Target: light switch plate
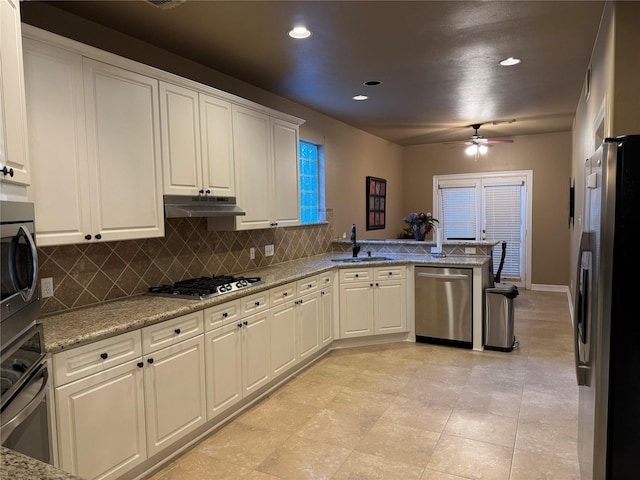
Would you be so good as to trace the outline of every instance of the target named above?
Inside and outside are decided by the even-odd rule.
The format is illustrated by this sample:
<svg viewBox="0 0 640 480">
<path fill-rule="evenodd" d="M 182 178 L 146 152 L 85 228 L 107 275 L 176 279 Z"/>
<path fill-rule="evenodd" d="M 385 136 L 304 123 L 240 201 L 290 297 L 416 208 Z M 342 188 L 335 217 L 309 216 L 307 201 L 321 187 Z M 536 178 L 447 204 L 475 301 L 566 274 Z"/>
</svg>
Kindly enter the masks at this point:
<svg viewBox="0 0 640 480">
<path fill-rule="evenodd" d="M 274 255 L 274 245 L 272 244 L 270 245 L 266 245 L 265 248 L 265 257 Z"/>
</svg>

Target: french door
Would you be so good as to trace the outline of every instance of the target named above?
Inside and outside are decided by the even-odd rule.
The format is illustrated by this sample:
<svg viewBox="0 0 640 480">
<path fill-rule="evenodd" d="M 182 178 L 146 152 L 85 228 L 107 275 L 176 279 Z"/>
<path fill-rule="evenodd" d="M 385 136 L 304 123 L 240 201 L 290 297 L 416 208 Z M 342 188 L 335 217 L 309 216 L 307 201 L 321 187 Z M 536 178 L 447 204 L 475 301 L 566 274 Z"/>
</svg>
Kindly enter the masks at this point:
<svg viewBox="0 0 640 480">
<path fill-rule="evenodd" d="M 478 241 L 496 242 L 493 257 L 493 270 L 496 274 L 501 260 L 503 244 L 505 248 L 505 258 L 500 280 L 526 287 L 529 282 L 530 262 L 530 239 L 528 234 L 531 216 L 531 195 L 532 171 L 516 171 L 434 176 L 434 208 L 445 240 Z"/>
</svg>

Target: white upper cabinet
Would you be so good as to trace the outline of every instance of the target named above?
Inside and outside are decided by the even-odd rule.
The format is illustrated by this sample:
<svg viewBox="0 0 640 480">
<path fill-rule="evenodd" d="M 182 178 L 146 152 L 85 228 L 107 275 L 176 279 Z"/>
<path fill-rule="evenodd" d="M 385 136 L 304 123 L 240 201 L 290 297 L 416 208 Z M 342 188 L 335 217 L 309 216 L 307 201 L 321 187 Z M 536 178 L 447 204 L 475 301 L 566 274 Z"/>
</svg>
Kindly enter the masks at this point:
<svg viewBox="0 0 640 480">
<path fill-rule="evenodd" d="M 100 234 L 103 240 L 118 240 L 155 237 L 164 235 L 164 216 L 161 191 L 162 179 L 161 169 L 158 88 L 158 80 L 86 58 L 82 60 L 84 69 L 89 173 L 93 186 L 91 194 L 92 233 L 97 239 Z"/>
<path fill-rule="evenodd" d="M 165 194 L 232 196 L 236 193 L 234 177 L 231 104 L 223 100 L 180 86 L 160 81 L 160 95 L 162 138 L 162 151 Z"/>
<path fill-rule="evenodd" d="M 28 158 L 27 135 L 22 47 L 19 0 L 0 0 L 0 181 L 20 185 L 27 185 L 31 183 Z"/>
<path fill-rule="evenodd" d="M 35 206 L 37 242 L 41 246 L 156 237 L 164 235 L 164 220 L 162 204 L 158 80 L 86 58 L 77 53 L 26 38 L 24 43 L 25 85 L 27 96 L 27 114 L 33 181 L 28 193 Z"/>
<path fill-rule="evenodd" d="M 297 153 L 298 149 L 298 125 L 280 120 L 250 109 L 233 105 L 235 162 L 237 185 L 237 203 L 246 212 L 245 216 L 236 217 L 235 227 L 240 230 L 266 228 L 280 226 L 299 225 L 299 211 Z M 216 220 L 211 220 L 209 226 L 215 228 Z"/>
</svg>

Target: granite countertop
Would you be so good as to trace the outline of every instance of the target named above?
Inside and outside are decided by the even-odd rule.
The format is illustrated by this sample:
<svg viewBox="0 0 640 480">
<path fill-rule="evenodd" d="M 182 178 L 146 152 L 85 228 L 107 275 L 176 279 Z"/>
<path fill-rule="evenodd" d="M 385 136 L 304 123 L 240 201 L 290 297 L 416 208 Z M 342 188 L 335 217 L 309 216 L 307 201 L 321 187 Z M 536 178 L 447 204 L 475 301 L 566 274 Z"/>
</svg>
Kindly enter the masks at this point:
<svg viewBox="0 0 640 480">
<path fill-rule="evenodd" d="M 58 469 L 50 465 L 37 460 L 5 447 L 1 447 L 0 454 L 0 477 L 4 479 L 19 480 L 82 480 L 81 478 Z"/>
<path fill-rule="evenodd" d="M 342 253 L 328 253 L 244 272 L 236 272 L 235 275 L 260 276 L 264 282 L 260 285 L 250 287 L 206 300 L 196 300 L 144 295 L 135 296 L 74 310 L 42 317 L 39 322 L 43 325 L 45 351 L 51 353 L 93 342 L 203 309 L 307 277 L 337 268 L 359 268 L 389 265 L 448 265 L 470 267 L 482 267 L 490 261 L 490 256 L 451 256 L 441 257 L 424 254 L 402 254 L 384 253 L 384 260 L 361 261 L 357 263 L 352 263 L 348 254 Z M 335 259 L 346 259 L 343 263 Z M 383 254 L 376 254 L 376 259 Z M 359 257 L 366 258 L 366 254 Z"/>
</svg>

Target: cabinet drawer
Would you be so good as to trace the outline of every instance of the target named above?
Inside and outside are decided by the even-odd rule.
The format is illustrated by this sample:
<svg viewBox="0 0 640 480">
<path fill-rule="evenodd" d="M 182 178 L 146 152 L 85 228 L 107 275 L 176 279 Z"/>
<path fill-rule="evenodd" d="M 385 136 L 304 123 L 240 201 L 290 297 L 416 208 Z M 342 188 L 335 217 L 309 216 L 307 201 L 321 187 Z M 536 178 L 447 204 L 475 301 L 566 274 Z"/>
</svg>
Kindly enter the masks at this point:
<svg viewBox="0 0 640 480">
<path fill-rule="evenodd" d="M 320 288 L 319 285 L 319 276 L 308 277 L 303 279 L 296 282 L 297 286 L 297 294 L 302 295 L 316 291 Z"/>
<path fill-rule="evenodd" d="M 319 283 L 319 288 L 324 288 L 333 285 L 334 273 L 332 272 L 328 272 L 318 275 Z"/>
<path fill-rule="evenodd" d="M 340 270 L 340 282 L 371 280 L 373 279 L 373 274 L 372 269 L 368 268 L 353 268 L 351 269 L 344 269 Z"/>
<path fill-rule="evenodd" d="M 267 291 L 258 293 L 240 299 L 241 305 L 240 312 L 241 310 L 241 317 L 242 317 L 266 310 L 269 308 L 269 292 Z"/>
<path fill-rule="evenodd" d="M 141 357 L 142 353 L 140 330 L 130 332 L 58 353 L 53 355 L 54 377 L 54 386 L 60 386 L 70 382 L 124 363 L 133 359 Z"/>
<path fill-rule="evenodd" d="M 203 311 L 199 311 L 185 315 L 153 325 L 142 328 L 142 339 L 143 353 L 147 354 L 162 348 L 173 345 L 179 342 L 203 333 Z"/>
<path fill-rule="evenodd" d="M 291 299 L 295 296 L 296 290 L 296 283 L 291 283 L 287 284 L 274 288 L 270 290 L 270 295 L 271 305 L 277 305 Z"/>
<path fill-rule="evenodd" d="M 228 302 L 208 308 L 204 310 L 204 327 L 207 332 L 232 322 L 238 320 L 240 316 L 240 300 L 233 300 L 235 301 Z"/>
<path fill-rule="evenodd" d="M 390 266 L 388 267 L 378 267 L 374 269 L 374 275 L 376 280 L 393 279 L 406 277 L 406 266 Z"/>
</svg>

